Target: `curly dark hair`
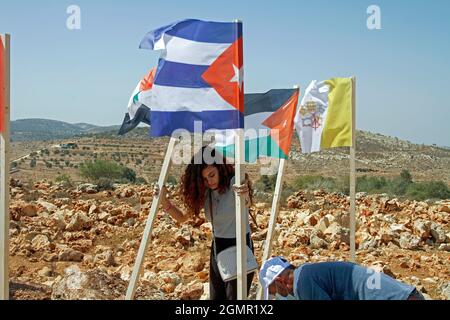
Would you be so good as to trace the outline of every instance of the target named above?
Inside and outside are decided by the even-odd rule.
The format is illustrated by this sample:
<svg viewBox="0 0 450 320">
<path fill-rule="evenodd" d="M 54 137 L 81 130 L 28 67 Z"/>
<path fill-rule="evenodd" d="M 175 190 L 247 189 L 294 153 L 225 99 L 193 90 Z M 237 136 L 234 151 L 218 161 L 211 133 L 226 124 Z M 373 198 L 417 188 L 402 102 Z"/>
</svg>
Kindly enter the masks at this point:
<svg viewBox="0 0 450 320">
<path fill-rule="evenodd" d="M 182 200 L 190 215 L 198 217 L 201 210 L 205 203 L 205 193 L 207 189 L 201 172 L 210 165 L 216 167 L 219 173 L 219 182 L 218 191 L 222 194 L 226 192 L 230 187 L 230 181 L 235 175 L 235 169 L 233 164 L 229 164 L 224 156 L 218 154 L 216 159 L 216 150 L 207 146 L 201 149 L 201 164 L 195 162 L 196 159 L 200 157 L 198 154 L 191 159 L 191 163 L 187 166 L 181 180 L 180 191 Z M 209 153 L 215 161 L 212 164 L 205 161 L 204 155 Z M 250 198 L 251 204 L 253 201 L 251 183 L 246 173 L 246 178 L 248 181 Z"/>
</svg>

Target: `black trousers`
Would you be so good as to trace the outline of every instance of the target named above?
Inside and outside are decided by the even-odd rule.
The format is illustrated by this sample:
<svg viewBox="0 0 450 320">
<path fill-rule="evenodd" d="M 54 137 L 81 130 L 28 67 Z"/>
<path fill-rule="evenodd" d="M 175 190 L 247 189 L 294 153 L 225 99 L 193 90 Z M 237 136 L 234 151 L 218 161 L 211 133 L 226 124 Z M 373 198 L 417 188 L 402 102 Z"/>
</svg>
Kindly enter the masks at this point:
<svg viewBox="0 0 450 320">
<path fill-rule="evenodd" d="M 237 280 L 234 280 L 226 282 L 223 281 L 219 272 L 216 260 L 214 254 L 214 242 L 211 246 L 210 263 L 209 283 L 210 291 L 210 300 L 237 300 Z M 228 248 L 236 245 L 236 239 L 234 238 L 229 239 L 225 238 L 215 238 L 217 251 L 217 254 L 224 250 Z M 255 272 L 253 272 L 247 275 L 247 294 L 248 296 Z M 253 244 L 250 237 L 250 234 L 246 234 L 246 243 L 249 248 L 254 252 Z"/>
</svg>

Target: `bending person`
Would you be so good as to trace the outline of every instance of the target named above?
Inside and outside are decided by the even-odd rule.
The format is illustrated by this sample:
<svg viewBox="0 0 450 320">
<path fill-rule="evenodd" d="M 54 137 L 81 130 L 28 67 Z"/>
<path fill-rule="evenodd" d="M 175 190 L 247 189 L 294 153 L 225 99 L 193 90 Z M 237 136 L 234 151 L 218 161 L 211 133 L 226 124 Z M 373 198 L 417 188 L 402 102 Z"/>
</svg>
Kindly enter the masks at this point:
<svg viewBox="0 0 450 320">
<path fill-rule="evenodd" d="M 272 296 L 280 296 L 285 299 L 298 300 L 426 300 L 423 296 L 415 287 L 405 284 L 372 269 L 363 267 L 356 264 L 345 262 L 306 263 L 297 268 L 281 257 L 274 257 L 264 262 L 260 270 L 259 278 L 264 291 L 264 299 L 268 299 Z"/>
</svg>

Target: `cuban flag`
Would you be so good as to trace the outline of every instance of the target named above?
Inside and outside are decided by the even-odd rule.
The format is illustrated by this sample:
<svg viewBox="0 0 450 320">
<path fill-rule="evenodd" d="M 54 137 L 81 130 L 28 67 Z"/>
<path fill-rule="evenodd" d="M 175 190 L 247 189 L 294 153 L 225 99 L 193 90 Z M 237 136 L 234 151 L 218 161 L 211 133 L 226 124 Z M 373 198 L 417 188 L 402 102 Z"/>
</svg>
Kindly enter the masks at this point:
<svg viewBox="0 0 450 320">
<path fill-rule="evenodd" d="M 173 23 L 147 33 L 141 43 L 139 48 L 153 50 L 162 50 L 150 95 L 144 98 L 143 104 L 151 108 L 151 136 L 170 136 L 176 129 L 184 129 L 194 133 L 194 123 L 200 120 L 202 124 L 202 132 L 214 129 L 232 129 L 244 127 L 243 41 L 242 34 L 242 23 L 238 22 L 234 23 L 210 22 L 190 19 Z"/>
</svg>

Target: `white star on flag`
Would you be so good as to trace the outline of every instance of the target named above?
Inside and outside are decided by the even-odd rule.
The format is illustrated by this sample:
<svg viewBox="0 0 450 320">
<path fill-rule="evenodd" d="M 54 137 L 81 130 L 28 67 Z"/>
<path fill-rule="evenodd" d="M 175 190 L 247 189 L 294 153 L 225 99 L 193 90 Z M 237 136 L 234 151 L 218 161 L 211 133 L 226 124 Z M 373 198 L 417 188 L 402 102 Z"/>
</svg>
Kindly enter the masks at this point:
<svg viewBox="0 0 450 320">
<path fill-rule="evenodd" d="M 235 73 L 234 77 L 229 81 L 232 82 L 238 82 L 238 83 L 240 90 L 242 90 L 243 74 L 244 70 L 243 69 L 243 65 L 239 70 L 233 63 L 233 68 Z"/>
</svg>

